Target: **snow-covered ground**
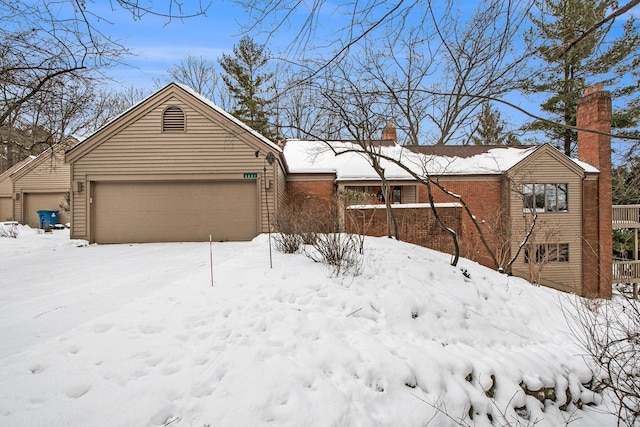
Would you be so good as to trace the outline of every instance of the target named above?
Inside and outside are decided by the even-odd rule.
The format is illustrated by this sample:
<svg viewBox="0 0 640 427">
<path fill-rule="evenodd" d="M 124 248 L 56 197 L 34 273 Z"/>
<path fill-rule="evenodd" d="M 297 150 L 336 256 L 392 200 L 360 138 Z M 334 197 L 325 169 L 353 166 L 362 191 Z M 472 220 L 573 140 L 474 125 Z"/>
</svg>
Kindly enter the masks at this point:
<svg viewBox="0 0 640 427">
<path fill-rule="evenodd" d="M 493 271 L 462 259 L 458 267 L 449 266 L 449 255 L 385 238 L 367 238 L 363 275 L 332 278 L 325 267 L 301 255 L 286 255 L 273 250 L 273 269 L 269 268 L 268 237 L 260 236 L 250 243 L 213 243 L 214 287 L 210 282 L 209 243 L 110 245 L 91 245 L 70 239 L 66 230 L 44 235 L 23 227 L 18 239 L 0 238 L 0 426 L 411 426 L 482 425 L 524 425 L 551 426 L 615 426 L 616 419 L 604 413 L 606 402 L 585 387 L 592 374 L 571 337 L 562 308 L 571 310 L 571 297 Z M 521 384 L 530 390 L 555 389 L 555 398 L 540 401 L 524 392 Z M 567 392 L 586 405 L 567 404 Z"/>
</svg>

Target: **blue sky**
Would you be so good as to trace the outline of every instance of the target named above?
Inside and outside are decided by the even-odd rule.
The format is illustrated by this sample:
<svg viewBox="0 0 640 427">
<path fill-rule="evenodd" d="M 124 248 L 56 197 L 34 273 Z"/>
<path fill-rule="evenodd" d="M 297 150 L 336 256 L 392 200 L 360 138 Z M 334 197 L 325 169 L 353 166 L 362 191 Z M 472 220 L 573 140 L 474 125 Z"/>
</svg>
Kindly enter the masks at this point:
<svg viewBox="0 0 640 427">
<path fill-rule="evenodd" d="M 181 61 L 188 55 L 203 56 L 215 60 L 225 52 L 230 52 L 242 35 L 238 18 L 242 19 L 242 10 L 236 5 L 230 2 L 216 2 L 211 6 L 206 15 L 181 20 L 175 19 L 169 22 L 166 18 L 148 15 L 136 20 L 129 12 L 121 9 L 113 9 L 105 2 L 94 4 L 96 12 L 106 19 L 98 23 L 99 28 L 107 35 L 122 42 L 135 55 L 124 59 L 127 65 L 118 66 L 107 73 L 121 82 L 124 87 L 134 86 L 154 89 L 153 79 L 162 76 L 168 67 Z"/>
<path fill-rule="evenodd" d="M 143 88 L 149 91 L 156 89 L 154 79 L 166 76 L 165 72 L 169 67 L 182 61 L 188 55 L 203 56 L 215 62 L 223 53 L 229 53 L 242 36 L 243 24 L 247 24 L 251 19 L 243 9 L 233 1 L 213 1 L 205 16 L 201 16 L 181 20 L 175 19 L 170 22 L 166 18 L 148 15 L 136 20 L 129 12 L 119 8 L 113 9 L 108 0 L 97 0 L 91 6 L 91 10 L 104 19 L 97 24 L 105 34 L 120 41 L 136 55 L 124 59 L 125 64 L 108 71 L 108 75 L 120 82 L 119 90 L 130 87 Z M 282 56 L 280 52 L 288 48 L 298 30 L 284 27 L 274 37 L 268 40 L 259 36 L 253 36 L 258 43 L 266 43 L 269 50 L 276 56 Z M 341 17 L 339 13 L 335 13 L 336 7 L 345 7 L 342 3 L 328 3 L 324 5 L 321 24 L 318 28 L 315 41 L 324 33 L 330 33 L 339 27 Z M 509 99 L 535 113 L 540 104 L 530 97 L 520 95 Z M 512 109 L 506 108 L 504 112 L 505 119 L 510 119 L 512 123 L 521 123 L 528 118 Z M 293 18 L 299 22 L 307 18 L 302 8 Z M 154 3 L 158 7 L 167 4 L 169 0 L 160 0 Z M 473 7 L 467 3 L 459 2 L 458 7 Z M 623 20 L 618 20 L 615 26 L 622 26 Z M 638 14 L 634 8 L 633 13 Z"/>
</svg>

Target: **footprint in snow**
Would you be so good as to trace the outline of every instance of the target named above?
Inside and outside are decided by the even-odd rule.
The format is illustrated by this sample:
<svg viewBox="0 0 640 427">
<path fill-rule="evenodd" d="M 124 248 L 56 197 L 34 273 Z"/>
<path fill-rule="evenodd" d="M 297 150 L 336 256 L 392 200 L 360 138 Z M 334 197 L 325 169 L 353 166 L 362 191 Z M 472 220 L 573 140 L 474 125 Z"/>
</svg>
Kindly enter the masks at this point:
<svg viewBox="0 0 640 427">
<path fill-rule="evenodd" d="M 210 396 L 213 392 L 214 391 L 213 387 L 207 384 L 197 384 L 192 388 L 191 393 L 191 395 L 197 398 L 201 398 L 203 397 Z"/>
<path fill-rule="evenodd" d="M 180 417 L 173 415 L 175 412 L 175 408 L 172 404 L 171 406 L 167 406 L 159 410 L 155 415 L 151 417 L 151 424 L 158 426 L 167 426 L 177 421 L 179 421 Z"/>
<path fill-rule="evenodd" d="M 80 385 L 68 388 L 65 392 L 65 395 L 69 398 L 76 399 L 81 397 L 85 395 L 91 388 L 91 386 L 86 384 L 81 384 L 83 385 Z"/>
<path fill-rule="evenodd" d="M 33 374 L 38 374 L 44 371 L 44 367 L 38 364 L 34 365 L 32 365 L 29 369 L 29 371 Z"/>
<path fill-rule="evenodd" d="M 148 335 L 155 334 L 163 331 L 164 328 L 160 326 L 156 325 L 141 325 L 140 324 L 139 329 L 143 334 Z"/>
<path fill-rule="evenodd" d="M 97 333 L 103 333 L 109 331 L 114 326 L 111 324 L 95 324 L 93 327 L 93 331 Z"/>
<path fill-rule="evenodd" d="M 167 376 L 180 372 L 181 368 L 179 365 L 169 365 L 162 369 L 162 374 Z"/>
</svg>

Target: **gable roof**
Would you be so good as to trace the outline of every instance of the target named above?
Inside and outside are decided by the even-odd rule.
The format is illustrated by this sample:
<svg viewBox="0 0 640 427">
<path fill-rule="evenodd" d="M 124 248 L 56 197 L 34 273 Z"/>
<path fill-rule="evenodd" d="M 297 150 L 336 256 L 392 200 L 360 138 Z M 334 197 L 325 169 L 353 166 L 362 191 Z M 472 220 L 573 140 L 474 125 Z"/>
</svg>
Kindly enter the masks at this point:
<svg viewBox="0 0 640 427">
<path fill-rule="evenodd" d="M 533 163 L 542 156 L 548 156 L 554 159 L 576 174 L 580 175 L 584 175 L 585 172 L 591 173 L 595 173 L 599 172 L 596 168 L 584 162 L 570 158 L 565 155 L 552 145 L 545 143 L 537 148 L 531 156 L 516 164 L 511 168 L 509 172 L 513 172 L 525 168 Z"/>
<path fill-rule="evenodd" d="M 191 107 L 203 107 L 207 111 L 223 117 L 230 126 L 238 127 L 261 143 L 268 145 L 269 149 L 281 153 L 282 151 L 279 146 L 268 139 L 203 96 L 188 86 L 172 82 L 163 88 L 150 95 L 121 113 L 89 136 L 68 150 L 66 154 L 66 161 L 72 162 L 102 144 L 112 132 L 116 132 L 124 128 L 155 107 L 157 103 L 172 95 L 178 96 L 186 102 L 190 100 L 196 102 L 191 102 Z"/>
<path fill-rule="evenodd" d="M 36 159 L 36 156 L 31 155 L 22 160 L 11 167 L 1 174 L 0 175 L 0 182 L 5 180 L 35 159 Z"/>
<path fill-rule="evenodd" d="M 60 154 L 63 154 L 66 148 L 66 143 L 59 143 L 48 148 L 37 156 L 31 161 L 27 163 L 22 167 L 17 170 L 11 175 L 11 179 L 15 181 L 16 180 L 21 178 L 31 171 L 33 170 L 49 159 L 57 159 Z M 60 162 L 60 166 L 65 166 L 64 161 Z"/>
<path fill-rule="evenodd" d="M 490 175 L 504 174 L 536 153 L 550 153 L 578 173 L 598 171 L 589 165 L 570 159 L 548 144 L 537 146 L 404 146 L 383 144 L 376 148 L 382 156 L 400 161 L 417 174 L 437 176 Z M 362 148 L 353 142 L 341 141 L 316 141 L 288 140 L 283 152 L 291 173 L 335 173 L 337 181 L 366 180 L 375 180 L 379 179 Z M 380 163 L 385 170 L 386 178 L 392 180 L 413 180 L 412 175 L 392 162 L 383 158 Z"/>
</svg>

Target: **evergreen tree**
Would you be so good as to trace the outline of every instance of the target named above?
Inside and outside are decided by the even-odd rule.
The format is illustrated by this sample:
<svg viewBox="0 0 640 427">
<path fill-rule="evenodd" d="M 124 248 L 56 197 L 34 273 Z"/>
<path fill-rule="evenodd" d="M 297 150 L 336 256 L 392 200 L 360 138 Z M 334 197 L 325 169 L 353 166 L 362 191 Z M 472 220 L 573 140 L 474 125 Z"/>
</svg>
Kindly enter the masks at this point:
<svg viewBox="0 0 640 427">
<path fill-rule="evenodd" d="M 271 102 L 263 97 L 267 90 L 266 86 L 273 77 L 273 73 L 263 71 L 269 60 L 269 54 L 264 45 L 257 44 L 250 37 L 246 36 L 240 40 L 239 44 L 234 46 L 232 55 L 223 54 L 219 62 L 225 73 L 222 78 L 236 103 L 231 113 L 246 124 L 269 139 L 275 139 L 276 135 L 269 123 L 269 114 L 268 107 Z"/>
<path fill-rule="evenodd" d="M 612 186 L 613 190 L 612 195 L 614 205 L 629 205 L 640 204 L 640 157 L 633 157 L 628 159 L 626 164 L 615 167 L 612 174 Z"/>
<path fill-rule="evenodd" d="M 506 122 L 501 118 L 499 110 L 493 108 L 488 101 L 487 103 L 483 104 L 480 114 L 478 116 L 478 123 L 470 137 L 470 141 L 477 145 L 520 145 L 516 136 L 511 132 L 506 132 L 505 129 Z"/>
<path fill-rule="evenodd" d="M 640 89 L 634 82 L 625 81 L 624 77 L 635 73 L 639 64 L 640 38 L 635 20 L 631 18 L 626 21 L 619 37 L 614 38 L 611 31 L 614 21 L 598 28 L 568 50 L 564 48 L 603 19 L 618 3 L 614 0 L 536 0 L 535 4 L 540 14 L 531 15 L 533 26 L 526 37 L 527 45 L 542 62 L 544 66 L 534 77 L 523 82 L 525 91 L 532 93 L 547 93 L 552 95 L 541 104 L 542 110 L 547 113 L 549 119 L 561 124 L 575 126 L 575 116 L 577 101 L 582 95 L 584 88 L 599 82 L 612 90 L 615 99 L 629 102 L 614 111 L 614 127 L 627 128 L 637 126 L 640 109 L 633 105 L 635 95 Z M 535 121 L 526 127 L 530 130 L 542 131 L 568 155 L 572 154 L 577 137 L 575 131 L 539 121 Z"/>
</svg>

